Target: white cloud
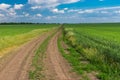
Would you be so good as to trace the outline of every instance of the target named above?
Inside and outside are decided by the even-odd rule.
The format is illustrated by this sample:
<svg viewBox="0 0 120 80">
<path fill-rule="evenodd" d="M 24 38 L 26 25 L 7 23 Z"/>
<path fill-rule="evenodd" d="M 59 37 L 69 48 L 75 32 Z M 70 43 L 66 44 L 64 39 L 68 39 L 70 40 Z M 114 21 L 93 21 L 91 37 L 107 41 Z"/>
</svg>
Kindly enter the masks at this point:
<svg viewBox="0 0 120 80">
<path fill-rule="evenodd" d="M 28 3 L 34 5 L 39 5 L 43 7 L 44 8 L 56 7 L 57 6 L 61 4 L 65 4 L 74 3 L 79 1 L 81 0 L 28 0 Z"/>
<path fill-rule="evenodd" d="M 20 9 L 25 5 L 21 4 L 15 4 L 14 7 L 14 9 Z"/>
<path fill-rule="evenodd" d="M 8 15 L 6 16 L 15 16 L 17 14 L 15 10 L 12 8 L 8 9 L 7 9 L 5 13 Z"/>
<path fill-rule="evenodd" d="M 15 17 L 17 13 L 16 13 L 15 9 L 19 9 L 24 6 L 21 4 L 17 4 L 19 5 L 15 4 L 12 8 L 12 5 L 3 3 L 1 4 L 0 5 L 0 9 L 2 12 L 3 14 L 4 12 L 4 16 L 7 17 L 13 17 L 14 16 Z"/>
<path fill-rule="evenodd" d="M 65 11 L 63 10 L 59 10 L 56 8 L 51 11 L 54 13 L 65 13 Z"/>
<path fill-rule="evenodd" d="M 8 17 L 15 16 L 17 14 L 14 8 L 12 8 L 12 5 L 7 4 L 3 3 L 1 4 L 0 5 L 0 9 L 2 13 L 0 16 L 4 17 L 3 16 L 6 18 Z M 5 15 L 2 15 L 3 14 Z"/>
<path fill-rule="evenodd" d="M 101 13 L 106 14 L 110 12 L 107 11 L 101 11 Z"/>
<path fill-rule="evenodd" d="M 79 11 L 78 13 L 82 14 L 86 12 L 83 11 Z"/>
<path fill-rule="evenodd" d="M 0 5 L 0 10 L 2 10 L 2 13 L 6 14 L 3 16 L 10 17 L 14 16 L 15 17 L 17 13 L 16 12 L 15 10 L 17 9 L 21 9 L 24 5 L 20 4 L 15 4 L 12 8 L 12 5 L 3 3 L 1 4 Z"/>
<path fill-rule="evenodd" d="M 42 15 L 40 14 L 36 14 L 37 17 L 42 17 Z"/>
<path fill-rule="evenodd" d="M 0 8 L 1 10 L 5 10 L 11 7 L 11 5 L 3 3 L 1 5 L 0 3 Z"/>
<path fill-rule="evenodd" d="M 94 11 L 95 10 L 91 10 L 87 9 L 87 10 L 77 12 L 80 13 L 93 13 Z"/>
<path fill-rule="evenodd" d="M 113 12 L 116 12 L 114 13 L 120 14 L 120 10 L 117 10 Z"/>
<path fill-rule="evenodd" d="M 40 6 L 33 6 L 30 8 L 34 10 L 35 9 L 40 9 L 42 7 Z"/>
<path fill-rule="evenodd" d="M 70 9 L 66 12 L 78 12 L 82 10 L 83 9 Z"/>
<path fill-rule="evenodd" d="M 44 18 L 47 20 L 56 19 L 57 18 L 58 20 L 58 17 L 56 16 L 48 16 Z"/>
<path fill-rule="evenodd" d="M 119 13 L 120 7 L 120 6 L 117 6 L 113 7 L 104 7 L 100 8 L 86 9 L 68 9 L 67 12 L 70 13 L 71 12 L 83 14 L 86 13 L 114 13 L 114 11 L 116 11 L 116 12 L 115 13 Z M 119 10 L 117 11 L 115 10 Z"/>
<path fill-rule="evenodd" d="M 11 16 L 15 16 L 17 14 L 15 13 L 9 13 L 8 17 L 10 15 Z"/>
<path fill-rule="evenodd" d="M 70 4 L 68 3 L 74 3 L 82 0 L 66 0 L 68 1 L 64 0 L 61 0 L 61 2 L 64 1 L 62 2 L 66 4 L 66 3 Z"/>
<path fill-rule="evenodd" d="M 101 8 L 91 9 L 92 10 L 107 10 L 116 9 L 120 9 L 120 6 L 116 6 L 114 7 L 105 7 Z"/>
<path fill-rule="evenodd" d="M 25 17 L 28 17 L 29 15 L 29 13 L 27 13 L 26 12 Z"/>
<path fill-rule="evenodd" d="M 24 12 L 23 12 L 23 14 L 26 18 L 27 17 L 31 14 Z"/>
<path fill-rule="evenodd" d="M 68 10 L 68 8 L 64 8 L 64 10 Z"/>
<path fill-rule="evenodd" d="M 4 17 L 5 15 L 4 14 L 0 14 L 0 17 Z"/>
</svg>

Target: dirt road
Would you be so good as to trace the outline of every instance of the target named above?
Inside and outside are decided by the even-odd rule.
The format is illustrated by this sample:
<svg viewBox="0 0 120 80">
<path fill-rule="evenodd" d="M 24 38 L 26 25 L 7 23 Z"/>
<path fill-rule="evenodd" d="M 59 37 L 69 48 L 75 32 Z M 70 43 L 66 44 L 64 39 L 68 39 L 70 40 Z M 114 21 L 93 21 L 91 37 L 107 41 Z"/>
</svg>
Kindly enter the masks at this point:
<svg viewBox="0 0 120 80">
<path fill-rule="evenodd" d="M 59 35 L 60 37 L 61 31 L 60 31 L 58 32 L 57 33 L 54 37 L 53 36 L 48 45 L 48 47 L 46 53 L 46 57 L 44 61 L 45 73 L 46 78 L 43 80 L 79 80 L 79 78 L 75 76 L 73 75 L 75 74 L 70 73 L 70 66 L 67 62 L 61 55 L 61 54 L 58 49 L 57 42 Z"/>
<path fill-rule="evenodd" d="M 29 80 L 28 75 L 28 71 L 29 71 L 33 56 L 34 56 L 35 51 L 44 40 L 48 37 L 49 33 L 45 33 L 47 34 L 42 35 L 39 37 L 23 45 L 21 48 L 14 52 L 15 54 L 10 57 L 9 59 L 5 60 L 6 61 L 2 66 L 2 68 L 0 65 L 0 80 Z M 64 59 L 58 49 L 57 42 L 58 38 L 61 34 L 61 31 L 58 31 L 51 39 L 48 44 L 48 46 L 46 52 L 45 51 L 46 56 L 43 61 L 44 65 L 43 72 L 45 75 L 45 79 L 41 79 L 44 80 L 79 80 L 79 78 L 74 75 L 74 74 L 70 72 L 71 68 L 67 61 Z"/>
<path fill-rule="evenodd" d="M 0 80 L 28 80 L 28 72 L 30 65 L 30 64 L 32 60 L 33 54 L 38 47 L 48 36 L 47 32 L 46 34 L 42 35 L 39 37 L 29 42 L 21 47 L 21 48 L 14 52 L 15 53 L 8 62 L 1 67 L 0 74 Z"/>
</svg>

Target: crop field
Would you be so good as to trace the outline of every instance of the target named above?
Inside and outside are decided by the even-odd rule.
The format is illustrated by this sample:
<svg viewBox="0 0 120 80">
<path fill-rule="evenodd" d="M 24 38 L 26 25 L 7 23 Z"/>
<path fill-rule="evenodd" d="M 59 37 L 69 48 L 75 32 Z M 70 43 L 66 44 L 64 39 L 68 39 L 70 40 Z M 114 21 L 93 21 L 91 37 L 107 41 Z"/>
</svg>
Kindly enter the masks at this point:
<svg viewBox="0 0 120 80">
<path fill-rule="evenodd" d="M 35 24 L 35 25 L 26 24 L 26 25 L 15 24 L 13 25 L 0 25 L 0 55 L 1 57 L 6 53 L 10 51 L 12 49 L 14 49 L 24 43 L 41 34 L 44 32 L 46 32 L 50 30 L 52 28 L 58 26 L 54 24 L 44 25 L 43 24 L 39 25 Z"/>
<path fill-rule="evenodd" d="M 120 24 L 118 23 L 107 23 L 99 24 L 95 23 L 97 24 L 65 24 L 63 25 L 53 24 L 8 24 L 0 25 L 0 80 L 120 80 Z"/>
<path fill-rule="evenodd" d="M 72 48 L 71 50 L 75 49 L 74 50 L 76 51 L 71 53 L 77 53 L 76 54 L 76 58 L 74 54 L 70 56 L 72 57 L 66 55 L 69 59 L 68 59 L 72 64 L 75 70 L 76 71 L 80 74 L 87 75 L 86 72 L 89 73 L 93 73 L 94 71 L 94 75 L 95 75 L 101 80 L 119 80 L 120 78 L 120 24 L 111 24 L 113 23 L 107 24 L 108 23 L 104 24 L 71 24 L 65 25 L 64 34 L 64 38 L 67 44 L 68 43 Z M 73 59 L 75 60 L 73 63 Z M 76 64 L 74 63 L 75 61 L 76 63 Z M 71 60 L 70 59 L 71 57 Z"/>
</svg>

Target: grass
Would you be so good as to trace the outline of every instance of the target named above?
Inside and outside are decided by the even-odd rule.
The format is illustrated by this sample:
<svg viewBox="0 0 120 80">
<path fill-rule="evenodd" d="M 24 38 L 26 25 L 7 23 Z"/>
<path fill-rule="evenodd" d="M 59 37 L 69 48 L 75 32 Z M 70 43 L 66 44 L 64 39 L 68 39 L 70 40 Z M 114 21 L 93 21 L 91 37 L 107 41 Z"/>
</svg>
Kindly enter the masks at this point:
<svg viewBox="0 0 120 80">
<path fill-rule="evenodd" d="M 64 48 L 63 49 L 62 43 L 64 39 L 63 34 L 58 40 L 58 47 L 60 52 L 62 53 L 63 57 L 65 57 L 65 60 L 66 58 L 72 67 L 72 71 L 77 73 L 81 76 L 81 80 L 91 80 L 88 78 L 88 74 L 86 74 L 94 71 L 96 71 L 95 68 L 95 66 L 94 66 L 88 63 L 90 62 L 84 58 L 80 53 L 79 55 L 79 51 L 78 53 L 73 47 L 70 47 L 72 46 L 68 44 L 68 45 L 65 43 L 68 47 L 67 50 L 68 51 L 67 54 Z M 67 42 L 66 39 L 65 42 Z"/>
<path fill-rule="evenodd" d="M 30 70 L 29 75 L 29 79 L 32 80 L 43 80 L 45 77 L 44 73 L 42 73 L 44 65 L 43 67 L 43 59 L 45 56 L 45 52 L 47 48 L 48 43 L 51 38 L 56 32 L 53 32 L 52 34 L 48 36 L 48 38 L 44 40 L 44 41 L 39 47 L 36 51 L 34 57 L 32 61 L 32 65 L 30 66 L 34 69 Z"/>
<path fill-rule="evenodd" d="M 44 57 L 44 53 L 45 53 L 48 42 L 50 38 L 49 36 L 40 46 L 37 50 L 34 57 L 32 61 L 32 67 L 35 69 L 31 70 L 30 69 L 29 76 L 30 80 L 40 80 L 45 77 L 44 76 L 42 73 L 43 63 L 44 62 L 42 62 Z"/>
<path fill-rule="evenodd" d="M 79 55 L 75 57 L 81 57 L 81 56 L 89 62 L 89 66 L 88 64 L 87 67 L 84 67 L 82 70 L 80 64 L 81 60 L 80 58 L 79 61 L 73 62 L 78 63 L 76 64 L 80 66 L 77 66 L 75 69 L 75 71 L 83 71 L 82 73 L 87 71 L 88 72 L 97 71 L 99 74 L 96 76 L 101 80 L 119 80 L 120 78 L 120 53 L 119 51 L 120 47 L 119 42 L 120 44 L 120 36 L 119 38 L 120 31 L 119 33 L 120 29 L 119 24 L 76 24 L 72 25 L 73 24 L 69 25 L 65 25 L 64 36 L 64 37 L 66 41 L 77 53 L 73 52 L 71 52 L 71 55 L 74 54 L 73 56 L 74 58 L 74 55 Z M 82 64 L 84 65 L 81 66 L 85 66 L 87 65 Z M 71 47 L 70 50 L 72 50 Z M 78 53 L 80 54 L 77 54 Z"/>
<path fill-rule="evenodd" d="M 21 24 L 17 25 L 18 24 L 14 25 L 0 25 L 0 37 L 8 36 L 12 36 L 26 33 L 31 31 L 35 29 L 46 29 L 54 27 L 57 27 L 59 25 L 55 24 L 23 24 L 25 25 Z"/>
<path fill-rule="evenodd" d="M 50 30 L 54 27 L 55 27 L 57 26 L 53 24 L 49 25 L 46 25 L 48 24 L 44 25 L 43 24 L 41 25 L 36 25 L 32 24 L 34 25 L 0 25 L 0 57 L 4 56 L 4 55 L 12 49 L 16 48 L 22 44 L 34 38 L 35 37 L 39 36 L 40 35 L 45 32 L 49 31 Z"/>
</svg>

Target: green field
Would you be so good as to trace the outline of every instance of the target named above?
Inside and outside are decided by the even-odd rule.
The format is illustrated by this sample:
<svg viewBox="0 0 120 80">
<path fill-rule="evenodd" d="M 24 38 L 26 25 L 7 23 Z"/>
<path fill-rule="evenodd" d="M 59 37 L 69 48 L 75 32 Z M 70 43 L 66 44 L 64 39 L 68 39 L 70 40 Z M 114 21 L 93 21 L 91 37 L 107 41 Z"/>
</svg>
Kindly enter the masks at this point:
<svg viewBox="0 0 120 80">
<path fill-rule="evenodd" d="M 65 25 L 64 34 L 64 39 L 72 48 L 68 49 L 72 52 L 70 53 L 75 53 L 68 56 L 66 55 L 69 61 L 72 63 L 74 70 L 81 74 L 86 75 L 85 72 L 95 72 L 97 77 L 102 80 L 116 80 L 120 79 L 120 44 L 120 24 L 115 24 L 109 23 L 111 24 L 71 24 Z M 87 62 L 89 64 L 84 64 L 83 62 Z M 74 58 L 74 62 L 73 60 Z M 76 61 L 76 65 L 75 63 Z M 75 56 L 77 57 L 74 57 Z"/>
<path fill-rule="evenodd" d="M 36 37 L 44 32 L 46 32 L 50 30 L 54 27 L 59 26 L 56 24 L 37 24 L 39 25 L 35 24 L 27 24 L 21 25 L 23 24 L 19 25 L 21 24 L 16 24 L 12 25 L 0 25 L 0 57 L 1 57 L 6 53 L 10 51 L 10 50 L 15 48 L 28 41 L 34 38 L 35 37 Z"/>
<path fill-rule="evenodd" d="M 104 24 L 65 24 L 63 27 L 63 34 L 60 38 L 59 36 L 58 45 L 58 47 L 63 56 L 66 58 L 72 67 L 73 69 L 73 71 L 77 72 L 82 78 L 82 80 L 90 80 L 91 76 L 93 76 L 101 80 L 119 80 L 120 78 L 120 35 L 120 24 L 116 23 L 112 23 L 106 24 L 108 23 Z M 12 25 L 0 25 L 0 57 L 2 57 L 8 52 L 18 48 L 21 45 L 49 31 L 51 31 L 57 27 L 57 29 L 59 25 L 57 24 L 20 24 L 16 24 Z M 47 47 L 48 42 L 47 38 L 43 43 L 40 48 L 44 48 L 45 49 L 40 49 L 40 50 L 42 51 L 39 51 L 44 53 Z M 61 41 L 64 41 L 68 46 L 67 51 L 68 51 L 67 55 L 66 53 L 62 45 L 61 46 Z M 35 56 L 35 61 L 38 62 L 38 56 L 39 55 Z M 30 73 L 30 76 L 36 75 L 36 73 Z M 38 63 L 34 64 L 37 68 L 36 64 Z M 37 75 L 41 76 L 40 74 Z"/>
<path fill-rule="evenodd" d="M 54 27 L 59 26 L 56 24 L 39 24 L 41 25 L 37 24 L 39 25 L 35 24 L 21 24 L 9 25 L 5 24 L 7 25 L 0 25 L 0 37 L 4 36 L 2 37 L 7 36 L 12 36 L 25 33 L 29 32 L 36 29 L 42 29 Z"/>
</svg>

